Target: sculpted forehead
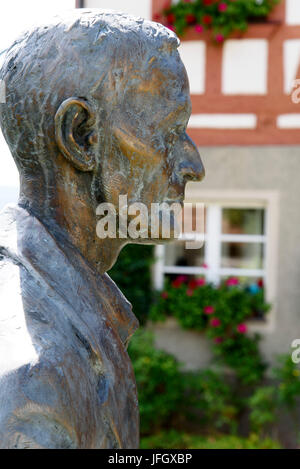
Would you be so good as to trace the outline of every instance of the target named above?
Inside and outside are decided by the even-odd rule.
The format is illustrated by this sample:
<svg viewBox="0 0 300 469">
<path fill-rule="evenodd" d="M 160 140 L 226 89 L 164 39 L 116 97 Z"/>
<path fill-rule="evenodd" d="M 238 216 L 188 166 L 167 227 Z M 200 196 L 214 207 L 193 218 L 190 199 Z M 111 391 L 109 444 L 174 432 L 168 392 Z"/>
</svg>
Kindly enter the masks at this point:
<svg viewBox="0 0 300 469">
<path fill-rule="evenodd" d="M 161 96 L 171 100 L 183 94 L 189 93 L 189 85 L 186 71 L 177 51 L 175 51 L 169 55 L 166 54 L 154 56 L 150 59 L 148 69 L 146 74 L 137 86 L 137 90 L 152 94 L 154 95 L 158 93 Z"/>
<path fill-rule="evenodd" d="M 147 64 L 147 69 L 142 74 L 137 64 L 131 75 L 127 84 L 125 92 L 122 98 L 121 108 L 127 113 L 128 117 L 137 123 L 143 121 L 147 122 L 149 125 L 166 121 L 166 126 L 173 117 L 179 116 L 182 120 L 188 120 L 191 110 L 191 106 L 188 77 L 184 66 L 177 51 L 175 51 L 170 54 L 158 54 L 151 57 Z"/>
</svg>

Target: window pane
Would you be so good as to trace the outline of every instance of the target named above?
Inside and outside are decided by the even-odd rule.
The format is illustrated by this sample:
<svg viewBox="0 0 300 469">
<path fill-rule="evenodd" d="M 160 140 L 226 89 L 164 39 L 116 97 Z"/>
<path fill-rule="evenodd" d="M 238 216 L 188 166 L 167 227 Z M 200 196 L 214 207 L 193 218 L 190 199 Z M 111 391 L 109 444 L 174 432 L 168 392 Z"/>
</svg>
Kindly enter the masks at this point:
<svg viewBox="0 0 300 469">
<path fill-rule="evenodd" d="M 264 235 L 264 227 L 265 209 L 252 209 L 230 208 L 223 208 L 222 213 L 222 234 L 236 234 L 259 235 Z"/>
<path fill-rule="evenodd" d="M 204 247 L 200 249 L 185 249 L 185 241 L 183 242 L 178 241 L 176 242 L 167 244 L 165 247 L 165 266 L 196 266 L 200 267 L 204 262 Z"/>
<path fill-rule="evenodd" d="M 258 269 L 263 269 L 263 249 L 264 245 L 260 243 L 242 243 L 232 242 L 230 243 L 222 243 L 222 252 L 221 267 L 225 268 Z"/>
</svg>

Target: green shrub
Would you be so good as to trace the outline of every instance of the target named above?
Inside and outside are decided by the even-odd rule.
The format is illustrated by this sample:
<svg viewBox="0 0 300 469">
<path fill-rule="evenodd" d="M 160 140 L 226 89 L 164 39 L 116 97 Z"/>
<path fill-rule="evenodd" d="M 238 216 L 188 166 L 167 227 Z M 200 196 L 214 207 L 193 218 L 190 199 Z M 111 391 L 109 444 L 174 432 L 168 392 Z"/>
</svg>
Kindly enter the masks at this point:
<svg viewBox="0 0 300 469">
<path fill-rule="evenodd" d="M 296 364 L 292 360 L 290 355 L 282 355 L 277 358 L 278 365 L 274 367 L 272 371 L 275 379 L 280 383 L 277 389 L 278 399 L 278 404 L 285 407 L 289 410 L 294 410 L 300 397 L 300 371 Z"/>
<path fill-rule="evenodd" d="M 276 421 L 277 404 L 276 395 L 276 388 L 273 386 L 264 386 L 256 389 L 254 393 L 250 398 L 248 403 L 250 410 L 250 422 L 252 429 L 261 434 L 263 430 L 269 429 L 270 425 Z"/>
<path fill-rule="evenodd" d="M 278 447 L 272 440 L 259 440 L 256 435 L 267 435 L 277 421 L 281 410 L 290 411 L 292 417 L 300 395 L 300 370 L 292 363 L 290 355 L 279 357 L 277 366 L 272 370 L 277 381 L 272 385 L 257 387 L 249 398 L 242 398 L 236 392 L 234 383 L 229 384 L 222 373 L 210 370 L 204 370 L 197 372 L 183 372 L 177 360 L 171 355 L 155 348 L 152 333 L 142 329 L 135 334 L 129 348 L 129 352 L 133 365 L 137 383 L 140 411 L 142 435 L 150 437 L 142 440 L 142 447 L 148 448 L 221 448 L 225 447 L 242 448 L 259 448 Z M 249 416 L 251 427 L 254 433 L 247 440 L 233 437 L 237 431 L 240 416 L 245 410 L 249 411 Z M 212 438 L 196 437 L 175 431 L 163 431 L 179 425 L 185 428 L 193 422 L 197 422 L 197 428 L 205 434 L 209 434 Z M 295 430 L 299 431 L 299 422 L 295 422 Z M 231 437 L 225 436 L 223 432 L 230 433 Z M 219 431 L 223 436 L 219 438 Z"/>
<path fill-rule="evenodd" d="M 182 372 L 179 364 L 173 356 L 161 350 L 157 350 L 154 346 L 152 332 L 141 330 L 135 334 L 129 347 L 129 354 L 132 361 L 137 383 L 140 410 L 141 430 L 143 434 L 152 432 L 179 420 L 188 422 L 195 419 L 205 428 L 235 431 L 236 427 L 236 418 L 238 410 L 233 403 L 234 398 L 229 385 L 225 383 L 223 376 L 211 370 L 196 372 Z"/>
<path fill-rule="evenodd" d="M 299 431 L 299 423 L 297 420 L 297 415 L 294 411 L 300 399 L 300 371 L 297 367 L 297 365 L 293 363 L 290 355 L 282 355 L 277 358 L 278 364 L 272 370 L 273 377 L 275 378 L 275 384 L 259 388 L 258 387 L 249 399 L 248 403 L 250 410 L 250 422 L 253 429 L 261 434 L 269 430 L 271 424 L 277 422 L 281 411 L 285 412 L 289 412 L 296 429 L 294 430 Z"/>
<path fill-rule="evenodd" d="M 139 245 L 126 245 L 119 254 L 116 264 L 109 272 L 110 277 L 114 280 L 125 296 L 132 304 L 134 313 L 142 325 L 146 321 L 151 303 L 153 294 L 151 286 L 151 277 L 150 268 L 154 260 L 153 257 L 153 246 Z"/>
<path fill-rule="evenodd" d="M 161 350 L 157 350 L 154 346 L 152 333 L 141 330 L 134 335 L 129 347 L 129 354 L 133 364 L 137 385 L 140 411 L 141 427 L 141 433 L 147 433 L 168 423 L 172 416 L 177 412 L 182 400 L 183 392 L 183 382 L 179 367 L 179 364 L 173 356 Z"/>
<path fill-rule="evenodd" d="M 237 376 L 244 385 L 253 384 L 257 383 L 262 379 L 266 366 L 261 357 L 258 346 L 259 340 L 259 336 L 255 335 L 251 337 L 239 334 L 235 334 L 235 335 L 224 340 L 219 344 L 214 344 L 214 351 L 219 360 L 224 363 L 235 371 Z"/>
<path fill-rule="evenodd" d="M 279 449 L 281 448 L 279 443 L 269 438 L 261 440 L 254 434 L 250 435 L 248 439 L 230 435 L 220 435 L 211 437 L 207 437 L 196 435 L 192 435 L 171 430 L 171 431 L 162 432 L 148 437 L 141 438 L 141 449 Z"/>
<path fill-rule="evenodd" d="M 182 372 L 179 362 L 171 355 L 155 348 L 152 333 L 141 330 L 136 333 L 129 347 L 137 382 L 140 410 L 142 435 L 156 434 L 142 439 L 142 448 L 275 448 L 279 446 L 272 440 L 260 440 L 256 435 L 265 435 L 276 423 L 281 411 L 290 412 L 292 418 L 296 416 L 295 410 L 300 394 L 300 371 L 289 356 L 278 357 L 278 365 L 271 371 L 277 384 L 259 387 L 265 368 L 258 347 L 259 337 L 248 334 L 246 320 L 254 315 L 261 317 L 268 311 L 269 306 L 264 300 L 264 292 L 260 285 L 242 286 L 237 279 L 228 279 L 219 288 L 205 283 L 204 279 L 189 280 L 181 276 L 171 283 L 167 281 L 165 291 L 156 295 L 156 300 L 153 304 L 153 293 L 150 287 L 150 267 L 153 260 L 153 251 L 151 246 L 127 246 L 121 253 L 118 263 L 110 274 L 133 304 L 133 308 L 142 323 L 146 321 L 150 308 L 150 318 L 154 321 L 164 320 L 169 316 L 175 317 L 183 328 L 202 331 L 211 341 L 216 360 L 235 371 L 238 380 L 230 386 L 224 373 L 207 370 L 195 373 Z M 218 432 L 236 433 L 240 416 L 246 411 L 250 411 L 249 418 L 254 434 L 247 439 L 243 439 L 232 436 L 218 436 Z M 192 420 L 197 421 L 197 426 L 205 434 L 209 433 L 213 437 L 208 438 L 165 430 L 173 426 L 189 424 Z M 256 386 L 250 398 L 240 397 L 240 384 Z M 295 421 L 295 430 L 299 431 L 299 422 Z"/>
<path fill-rule="evenodd" d="M 196 417 L 200 421 L 203 427 L 213 433 L 217 430 L 225 430 L 235 432 L 237 428 L 237 423 L 236 419 L 238 414 L 238 408 L 236 404 L 232 389 L 226 382 L 223 375 L 211 370 L 204 370 L 199 372 L 189 373 L 185 373 L 183 376 L 185 387 L 184 403 L 182 412 L 188 421 Z M 199 410 L 199 413 L 194 412 Z"/>
</svg>

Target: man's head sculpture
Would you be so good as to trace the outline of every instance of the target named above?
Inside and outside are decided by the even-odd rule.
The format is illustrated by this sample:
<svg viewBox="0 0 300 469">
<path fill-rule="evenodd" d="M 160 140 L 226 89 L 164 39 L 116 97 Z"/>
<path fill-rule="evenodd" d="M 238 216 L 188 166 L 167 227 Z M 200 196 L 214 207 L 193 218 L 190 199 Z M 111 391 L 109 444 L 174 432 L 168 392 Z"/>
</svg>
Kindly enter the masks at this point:
<svg viewBox="0 0 300 469">
<path fill-rule="evenodd" d="M 55 18 L 53 22 L 41 25 L 24 34 L 8 50 L 0 75 L 6 86 L 6 103 L 1 105 L 0 121 L 3 132 L 19 170 L 21 183 L 20 204 L 41 220 L 56 237 L 78 248 L 83 256 L 101 273 L 110 268 L 122 246 L 131 239 L 100 240 L 96 233 L 96 207 L 103 202 L 111 203 L 118 207 L 118 195 L 127 195 L 129 204 L 142 201 L 149 209 L 151 203 L 182 202 L 186 181 L 202 179 L 204 171 L 197 149 L 185 132 L 191 110 L 187 75 L 177 50 L 179 43 L 176 35 L 162 25 L 111 11 L 89 10 L 76 10 L 65 16 Z"/>
</svg>

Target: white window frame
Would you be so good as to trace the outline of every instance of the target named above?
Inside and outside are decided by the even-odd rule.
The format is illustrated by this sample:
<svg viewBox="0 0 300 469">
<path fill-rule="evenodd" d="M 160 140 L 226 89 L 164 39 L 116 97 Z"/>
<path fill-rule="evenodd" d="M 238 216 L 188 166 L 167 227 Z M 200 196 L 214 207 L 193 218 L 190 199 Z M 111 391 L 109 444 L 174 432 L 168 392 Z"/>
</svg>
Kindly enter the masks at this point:
<svg viewBox="0 0 300 469">
<path fill-rule="evenodd" d="M 199 189 L 198 182 L 193 185 L 189 186 L 188 195 L 184 201 L 190 203 L 203 202 L 207 208 L 206 231 L 210 236 L 205 235 L 205 263 L 209 266 L 209 270 L 202 267 L 170 266 L 165 266 L 165 245 L 158 245 L 155 250 L 156 260 L 153 270 L 153 278 L 154 288 L 158 290 L 163 288 L 165 274 L 204 275 L 208 281 L 218 284 L 223 276 L 233 276 L 260 277 L 264 279 L 266 300 L 272 304 L 272 311 L 268 314 L 266 322 L 253 321 L 250 327 L 253 331 L 263 329 L 267 332 L 274 330 L 277 270 L 278 235 L 279 219 L 279 195 L 277 191 L 204 191 Z M 221 230 L 222 216 L 221 218 L 222 208 L 263 208 L 265 212 L 265 233 L 261 235 L 242 235 L 222 234 Z M 264 263 L 262 269 L 248 269 L 226 268 L 221 267 L 221 251 L 222 241 L 264 243 Z"/>
</svg>

